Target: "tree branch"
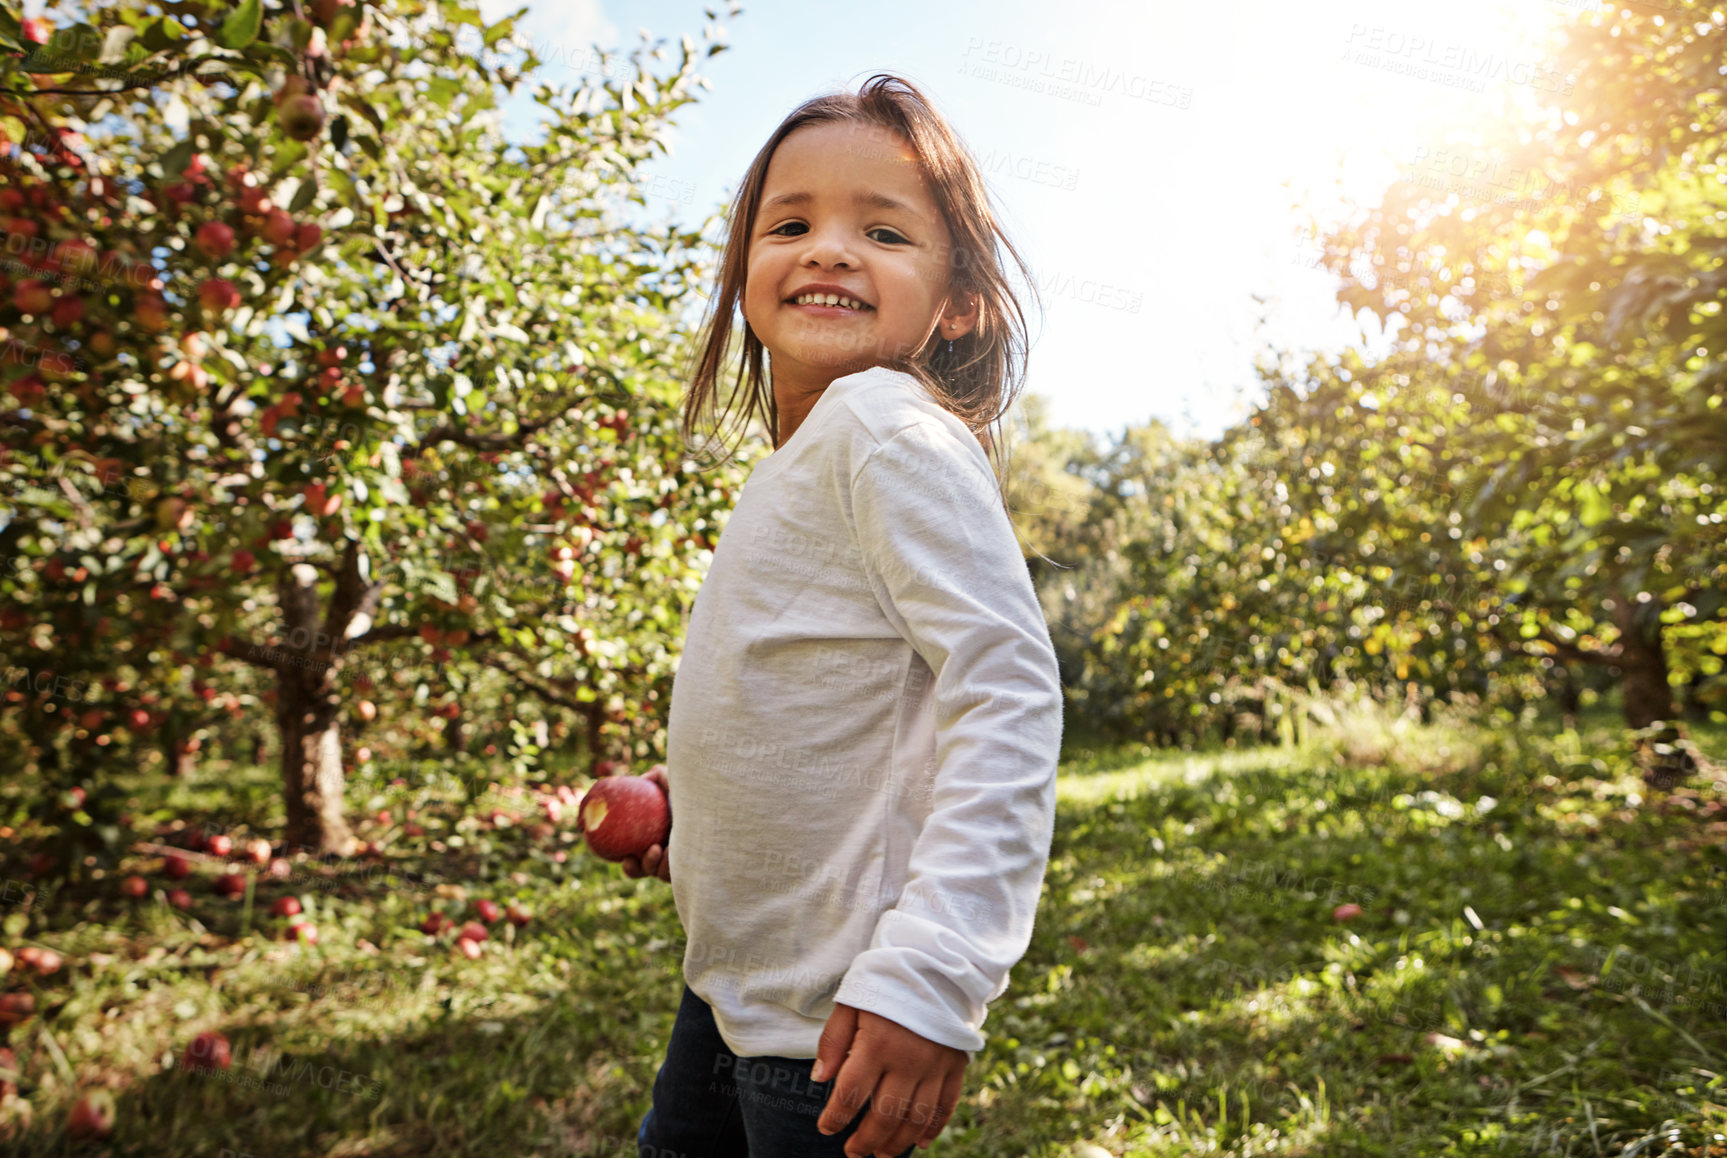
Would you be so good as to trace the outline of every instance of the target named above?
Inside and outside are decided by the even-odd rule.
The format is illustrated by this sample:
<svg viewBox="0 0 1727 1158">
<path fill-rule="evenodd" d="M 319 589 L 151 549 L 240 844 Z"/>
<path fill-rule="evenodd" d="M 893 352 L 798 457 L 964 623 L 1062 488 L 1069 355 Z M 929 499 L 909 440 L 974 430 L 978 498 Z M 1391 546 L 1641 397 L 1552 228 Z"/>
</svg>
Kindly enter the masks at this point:
<svg viewBox="0 0 1727 1158">
<path fill-rule="evenodd" d="M 480 663 L 500 671 L 516 680 L 524 687 L 549 703 L 569 709 L 585 716 L 590 716 L 601 709 L 598 701 L 586 702 L 572 699 L 555 691 L 523 673 L 504 663 L 496 656 L 489 655 L 480 657 Z"/>
</svg>

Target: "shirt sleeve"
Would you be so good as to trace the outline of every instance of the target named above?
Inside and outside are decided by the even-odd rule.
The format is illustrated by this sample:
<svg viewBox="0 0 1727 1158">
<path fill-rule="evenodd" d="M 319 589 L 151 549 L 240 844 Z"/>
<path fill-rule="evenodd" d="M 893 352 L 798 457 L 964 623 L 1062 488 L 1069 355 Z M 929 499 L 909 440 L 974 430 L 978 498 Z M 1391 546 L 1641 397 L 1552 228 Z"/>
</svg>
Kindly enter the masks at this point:
<svg viewBox="0 0 1727 1158">
<path fill-rule="evenodd" d="M 936 763 L 930 813 L 911 850 L 906 887 L 873 930 L 870 947 L 854 959 L 834 999 L 896 1021 L 928 1039 L 970 1052 L 983 1048 L 986 1005 L 1006 990 L 1009 971 L 1028 948 L 1053 836 L 1056 774 L 1062 730 L 1062 696 L 1055 652 L 1017 538 L 997 494 L 995 480 L 980 452 L 934 422 L 915 424 L 875 448 L 852 478 L 852 515 L 869 583 L 889 621 L 928 665 L 933 675 L 930 709 L 936 713 Z"/>
</svg>

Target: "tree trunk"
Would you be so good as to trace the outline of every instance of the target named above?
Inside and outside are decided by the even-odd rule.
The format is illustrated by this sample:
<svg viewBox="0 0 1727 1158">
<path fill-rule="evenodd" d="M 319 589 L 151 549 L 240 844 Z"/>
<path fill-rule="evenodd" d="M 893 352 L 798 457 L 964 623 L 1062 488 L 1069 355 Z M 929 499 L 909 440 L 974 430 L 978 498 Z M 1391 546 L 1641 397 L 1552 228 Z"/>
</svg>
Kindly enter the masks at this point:
<svg viewBox="0 0 1727 1158">
<path fill-rule="evenodd" d="M 277 711 L 286 814 L 285 840 L 289 849 L 303 849 L 318 856 L 350 856 L 357 843 L 343 816 L 344 778 L 340 737 L 340 663 L 331 651 L 329 640 L 342 638 L 318 623 L 317 570 L 304 563 L 290 566 L 280 578 L 279 601 L 283 614 L 288 658 L 277 667 Z M 351 547 L 344 571 L 353 571 L 353 551 Z"/>
<path fill-rule="evenodd" d="M 1646 729 L 1659 722 L 1666 725 L 1658 733 L 1640 742 L 1638 751 L 1646 782 L 1654 789 L 1669 790 L 1697 769 L 1689 751 L 1685 748 L 1672 695 L 1659 618 L 1661 606 L 1657 599 L 1638 605 L 1622 594 L 1615 600 L 1614 618 L 1621 634 L 1618 664 L 1622 672 L 1623 705 L 1626 724 L 1633 729 Z"/>
<path fill-rule="evenodd" d="M 1570 665 L 1560 664 L 1555 666 L 1559 674 L 1558 691 L 1564 727 L 1568 730 L 1575 731 L 1581 707 L 1581 683 L 1579 675 Z"/>
<path fill-rule="evenodd" d="M 1639 605 L 1620 595 L 1615 601 L 1615 622 L 1621 634 L 1620 651 L 1617 662 L 1622 671 L 1623 704 L 1626 723 L 1631 729 L 1643 729 L 1658 721 L 1671 721 L 1677 718 L 1668 679 L 1669 673 L 1661 637 L 1658 601 Z M 1650 609 L 1639 616 L 1640 605 Z"/>
<path fill-rule="evenodd" d="M 317 855 L 350 855 L 356 843 L 343 815 L 344 776 L 341 756 L 339 699 L 332 691 L 316 686 L 324 682 L 315 675 L 294 670 L 284 670 L 278 673 L 277 721 L 281 738 L 281 758 L 286 810 L 285 842 L 290 849 L 300 848 Z"/>
</svg>

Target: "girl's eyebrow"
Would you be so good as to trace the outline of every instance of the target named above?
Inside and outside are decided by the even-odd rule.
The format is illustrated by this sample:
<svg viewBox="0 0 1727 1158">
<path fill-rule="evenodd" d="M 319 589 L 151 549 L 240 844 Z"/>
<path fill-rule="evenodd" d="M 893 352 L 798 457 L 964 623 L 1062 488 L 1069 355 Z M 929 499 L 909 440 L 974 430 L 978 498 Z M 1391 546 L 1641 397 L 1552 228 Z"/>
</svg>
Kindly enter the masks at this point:
<svg viewBox="0 0 1727 1158">
<path fill-rule="evenodd" d="M 886 210 L 896 210 L 915 216 L 921 216 L 916 209 L 902 201 L 877 191 L 859 191 L 853 194 L 853 203 Z M 813 199 L 813 195 L 807 191 L 779 195 L 762 206 L 762 213 L 782 208 L 806 204 Z"/>
</svg>

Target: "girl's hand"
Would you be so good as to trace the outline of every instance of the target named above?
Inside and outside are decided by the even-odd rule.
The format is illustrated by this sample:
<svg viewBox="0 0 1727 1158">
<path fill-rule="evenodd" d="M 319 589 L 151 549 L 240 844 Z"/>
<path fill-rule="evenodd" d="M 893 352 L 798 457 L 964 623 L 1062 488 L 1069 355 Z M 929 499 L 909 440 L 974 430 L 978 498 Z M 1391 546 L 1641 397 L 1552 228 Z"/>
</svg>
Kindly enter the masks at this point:
<svg viewBox="0 0 1727 1158">
<path fill-rule="evenodd" d="M 825 1108 L 817 1122 L 818 1131 L 828 1136 L 847 1127 L 867 1099 L 871 1106 L 844 1148 L 848 1158 L 892 1158 L 914 1143 L 926 1150 L 943 1130 L 957 1107 L 969 1058 L 964 1051 L 934 1042 L 895 1022 L 870 1012 L 837 1002 L 819 1039 L 817 1059 L 811 1077 L 819 1069 L 822 1080 L 833 1082 Z"/>
<path fill-rule="evenodd" d="M 627 857 L 619 862 L 625 874 L 632 879 L 651 876 L 670 883 L 669 850 L 660 844 L 654 844 L 640 857 Z M 667 795 L 668 816 L 670 816 L 669 791 L 664 765 L 655 765 L 642 777 L 657 784 Z"/>
</svg>

